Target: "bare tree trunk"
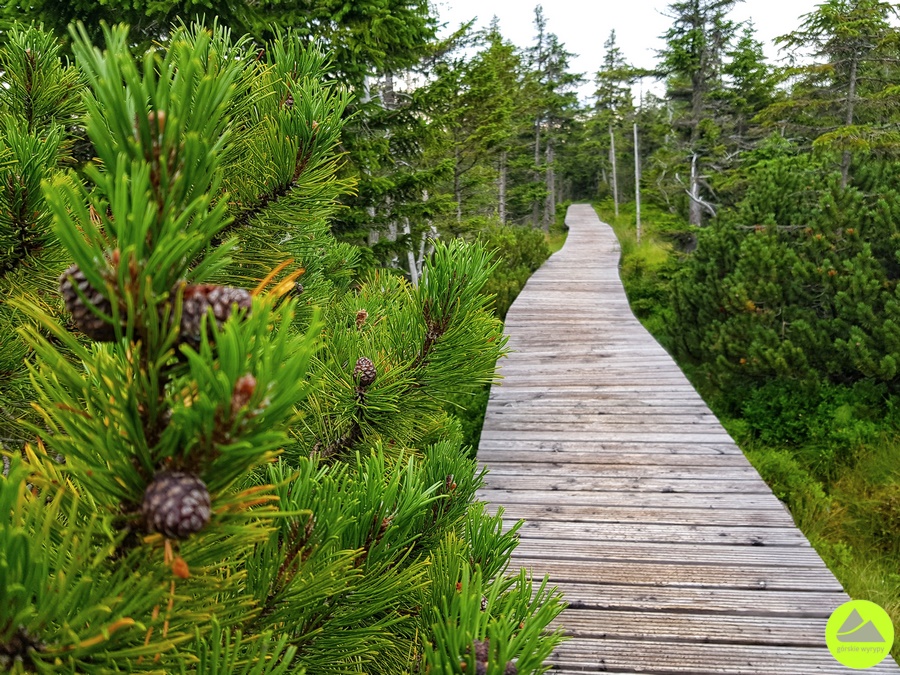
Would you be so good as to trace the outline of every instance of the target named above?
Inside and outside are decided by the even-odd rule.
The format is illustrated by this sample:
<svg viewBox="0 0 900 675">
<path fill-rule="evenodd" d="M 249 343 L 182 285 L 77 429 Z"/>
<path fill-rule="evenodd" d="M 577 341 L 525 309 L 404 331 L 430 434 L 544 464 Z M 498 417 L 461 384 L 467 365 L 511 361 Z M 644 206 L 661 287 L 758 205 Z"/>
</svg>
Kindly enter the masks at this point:
<svg viewBox="0 0 900 675">
<path fill-rule="evenodd" d="M 456 207 L 456 212 L 457 222 L 461 224 L 462 218 L 462 208 L 461 204 L 462 200 L 461 189 L 461 176 L 459 166 L 460 161 L 458 144 L 454 151 L 454 194 L 457 206 Z"/>
<path fill-rule="evenodd" d="M 545 180 L 546 196 L 543 217 L 543 228 L 545 232 L 549 232 L 549 227 L 551 220 L 555 214 L 556 194 L 554 164 L 554 146 L 549 140 L 546 146 L 546 159 Z"/>
<path fill-rule="evenodd" d="M 396 95 L 394 90 L 393 77 L 391 72 L 384 73 L 384 81 L 382 93 L 382 103 L 385 109 L 390 110 L 394 110 L 396 107 Z"/>
<path fill-rule="evenodd" d="M 499 178 L 499 193 L 498 200 L 499 220 L 502 225 L 506 225 L 507 215 L 506 205 L 507 193 L 507 153 L 505 150 L 500 153 Z"/>
<path fill-rule="evenodd" d="M 696 226 L 702 226 L 702 208 L 700 200 L 699 163 L 698 149 L 700 138 L 700 124 L 704 115 L 704 97 L 707 86 L 703 76 L 707 69 L 705 54 L 697 70 L 692 76 L 692 98 L 690 151 L 691 155 L 691 169 L 689 191 L 691 198 L 689 206 L 689 224 Z"/>
<path fill-rule="evenodd" d="M 428 240 L 428 234 L 430 233 L 423 232 L 420 238 L 418 256 L 416 262 L 416 267 L 417 273 L 420 277 L 425 256 L 426 244 Z M 430 228 L 433 229 L 433 224 Z"/>
<path fill-rule="evenodd" d="M 380 234 L 378 230 L 371 226 L 375 222 L 376 211 L 374 206 L 370 206 L 365 209 L 369 217 L 370 227 L 367 239 L 368 245 L 370 248 L 379 242 Z M 371 93 L 370 78 L 367 74 L 363 80 L 363 87 L 361 97 L 361 103 L 368 103 L 371 99 Z"/>
<path fill-rule="evenodd" d="M 540 134 L 541 120 L 539 116 L 535 122 L 535 138 L 534 161 L 535 180 L 538 181 L 540 174 Z M 538 200 L 534 200 L 532 206 L 532 223 L 533 227 L 538 227 L 540 220 L 540 205 Z"/>
<path fill-rule="evenodd" d="M 387 197 L 385 201 L 385 210 L 389 218 L 386 236 L 388 241 L 392 243 L 396 242 L 398 231 L 397 224 L 392 215 L 392 201 L 390 197 Z M 399 268 L 399 259 L 395 250 L 392 250 L 389 266 L 393 268 Z"/>
<path fill-rule="evenodd" d="M 614 202 L 614 213 L 617 218 L 619 215 L 619 200 L 618 193 L 617 170 L 615 142 L 615 138 L 612 125 L 610 123 L 609 127 L 610 147 L 609 156 L 612 174 L 612 190 Z"/>
<path fill-rule="evenodd" d="M 403 217 L 403 233 L 406 237 L 407 241 L 407 260 L 411 284 L 414 288 L 418 288 L 418 270 L 415 253 L 414 252 L 411 237 L 411 231 L 410 222 L 408 217 Z"/>
<path fill-rule="evenodd" d="M 846 107 L 845 124 L 850 127 L 854 122 L 854 110 L 856 94 L 858 70 L 858 59 L 854 56 L 851 62 L 849 86 Z M 851 159 L 851 152 L 845 149 L 842 154 L 841 169 L 841 187 L 846 188 L 849 182 L 849 175 Z"/>
<path fill-rule="evenodd" d="M 689 224 L 697 226 L 702 226 L 702 204 L 700 198 L 700 186 L 698 164 L 698 155 L 693 153 L 691 159 L 691 169 L 689 191 L 690 191 L 689 218 Z"/>
<path fill-rule="evenodd" d="M 378 243 L 380 236 L 379 231 L 373 227 L 370 227 L 367 240 L 368 242 L 368 246 L 371 247 Z M 370 206 L 365 209 L 370 220 L 370 224 L 375 222 L 376 211 L 374 206 Z"/>
<path fill-rule="evenodd" d="M 635 195 L 636 217 L 636 238 L 638 243 L 640 243 L 641 235 L 640 183 L 641 169 L 638 130 L 638 126 L 636 121 L 633 126 L 634 144 L 635 180 Z"/>
<path fill-rule="evenodd" d="M 420 242 L 418 259 L 416 265 L 417 273 L 420 280 L 423 276 L 424 264 L 425 259 L 431 255 L 434 251 L 434 241 L 440 236 L 432 221 L 428 220 L 429 233 L 423 233 Z M 428 190 L 423 190 L 422 202 L 427 202 L 429 197 Z"/>
</svg>

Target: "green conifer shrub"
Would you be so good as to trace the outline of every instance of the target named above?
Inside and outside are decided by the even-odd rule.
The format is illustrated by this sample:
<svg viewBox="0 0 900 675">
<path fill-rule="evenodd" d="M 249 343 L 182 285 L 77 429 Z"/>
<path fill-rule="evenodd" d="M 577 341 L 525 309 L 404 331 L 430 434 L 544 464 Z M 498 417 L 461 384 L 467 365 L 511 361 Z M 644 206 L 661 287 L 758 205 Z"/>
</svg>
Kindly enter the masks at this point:
<svg viewBox="0 0 900 675">
<path fill-rule="evenodd" d="M 810 382 L 825 381 L 846 385 L 869 377 L 894 389 L 900 381 L 900 312 L 896 243 L 900 235 L 900 197 L 893 177 L 897 169 L 889 163 L 870 159 L 849 188 L 840 188 L 840 175 L 825 170 L 826 160 L 807 155 L 785 155 L 759 162 L 750 172 L 749 188 L 739 207 L 699 233 L 698 247 L 674 282 L 673 305 L 677 321 L 671 333 L 678 352 L 703 364 L 703 370 L 717 387 L 759 384 L 774 377 Z"/>
</svg>

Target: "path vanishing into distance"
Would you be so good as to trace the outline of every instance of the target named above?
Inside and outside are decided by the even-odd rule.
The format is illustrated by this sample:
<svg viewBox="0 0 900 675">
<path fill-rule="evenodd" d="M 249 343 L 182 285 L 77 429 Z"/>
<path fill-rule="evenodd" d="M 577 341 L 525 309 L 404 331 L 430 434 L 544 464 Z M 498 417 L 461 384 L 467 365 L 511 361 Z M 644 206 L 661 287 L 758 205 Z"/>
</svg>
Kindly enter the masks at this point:
<svg viewBox="0 0 900 675">
<path fill-rule="evenodd" d="M 550 658 L 558 672 L 785 674 L 872 672 L 900 674 L 891 658 L 866 671 L 854 671 L 837 663 L 826 648 L 824 630 L 829 613 L 849 598 L 787 513 L 672 360 L 631 313 L 618 273 L 619 248 L 613 231 L 586 205 L 574 205 L 568 211 L 569 234 L 565 246 L 532 276 L 507 315 L 506 329 L 513 354 L 500 362 L 503 384 L 492 388 L 478 454 L 479 460 L 491 470 L 480 496 L 495 507 L 502 506 L 510 524 L 525 518 L 513 564 L 531 569 L 537 579 L 545 575 L 564 592 L 569 607 L 558 620 L 570 638 Z"/>
</svg>

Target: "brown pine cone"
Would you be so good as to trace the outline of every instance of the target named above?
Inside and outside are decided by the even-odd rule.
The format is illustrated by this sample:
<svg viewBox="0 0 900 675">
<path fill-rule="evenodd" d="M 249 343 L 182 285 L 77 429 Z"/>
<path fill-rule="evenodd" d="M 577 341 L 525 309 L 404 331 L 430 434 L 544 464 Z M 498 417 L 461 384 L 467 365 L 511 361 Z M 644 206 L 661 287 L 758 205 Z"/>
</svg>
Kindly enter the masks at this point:
<svg viewBox="0 0 900 675">
<path fill-rule="evenodd" d="M 211 499 L 205 483 L 198 476 L 184 472 L 163 472 L 156 475 L 146 488 L 141 509 L 147 528 L 151 531 L 158 532 L 170 538 L 183 539 L 202 530 L 210 520 L 211 512 Z"/>
<path fill-rule="evenodd" d="M 244 289 L 206 284 L 201 285 L 189 285 L 184 288 L 181 322 L 181 339 L 195 346 L 199 345 L 201 337 L 201 326 L 202 318 L 206 315 L 211 307 L 217 324 L 220 328 L 235 309 L 251 310 L 252 300 L 250 293 Z"/>
<path fill-rule="evenodd" d="M 474 657 L 476 661 L 486 663 L 488 660 L 490 646 L 489 639 L 485 638 L 483 641 L 475 640 L 474 643 Z"/>
<path fill-rule="evenodd" d="M 360 357 L 357 361 L 353 373 L 354 378 L 358 380 L 361 387 L 366 387 L 372 384 L 375 380 L 377 376 L 377 371 L 372 361 L 365 357 Z"/>
<path fill-rule="evenodd" d="M 88 302 L 100 312 L 112 316 L 112 307 L 110 301 L 99 291 L 92 286 L 77 264 L 72 264 L 59 278 L 59 290 L 64 300 L 67 309 L 71 314 L 74 327 L 92 340 L 103 342 L 115 340 L 115 331 L 113 325 L 105 321 L 94 313 L 78 292 L 79 289 Z"/>
</svg>

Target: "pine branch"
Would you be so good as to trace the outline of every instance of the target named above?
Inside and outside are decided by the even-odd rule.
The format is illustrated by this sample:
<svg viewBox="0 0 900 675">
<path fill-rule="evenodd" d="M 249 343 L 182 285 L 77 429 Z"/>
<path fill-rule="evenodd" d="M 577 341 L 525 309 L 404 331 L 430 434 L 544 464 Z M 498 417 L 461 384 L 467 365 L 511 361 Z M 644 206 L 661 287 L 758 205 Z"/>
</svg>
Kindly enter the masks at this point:
<svg viewBox="0 0 900 675">
<path fill-rule="evenodd" d="M 305 151 L 303 147 L 298 148 L 293 175 L 289 181 L 281 185 L 274 186 L 270 191 L 261 195 L 255 205 L 239 213 L 232 221 L 231 229 L 245 227 L 255 218 L 261 215 L 268 208 L 278 203 L 278 201 L 289 195 L 296 186 L 314 153 L 314 145 L 318 130 L 318 124 L 313 122 L 312 140 L 309 149 Z"/>
</svg>

